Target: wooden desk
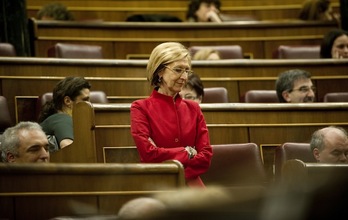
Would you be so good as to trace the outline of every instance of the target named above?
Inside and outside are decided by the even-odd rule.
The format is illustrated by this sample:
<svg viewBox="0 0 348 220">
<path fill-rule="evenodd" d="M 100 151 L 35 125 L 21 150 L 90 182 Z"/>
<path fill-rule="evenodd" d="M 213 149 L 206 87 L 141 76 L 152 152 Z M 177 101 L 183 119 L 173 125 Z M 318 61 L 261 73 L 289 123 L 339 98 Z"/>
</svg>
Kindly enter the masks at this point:
<svg viewBox="0 0 348 220">
<path fill-rule="evenodd" d="M 3 57 L 0 61 L 0 94 L 6 97 L 8 101 L 12 119 L 15 123 L 17 111 L 19 121 L 26 120 L 35 120 L 34 112 L 27 109 L 35 109 L 36 98 L 46 92 L 51 91 L 57 82 L 67 76 L 83 76 L 91 82 L 93 90 L 103 90 L 111 102 L 120 103 L 129 103 L 137 99 L 146 97 L 150 94 L 152 89 L 147 81 L 145 72 L 147 61 L 143 60 L 94 60 L 42 58 L 7 58 Z M 275 81 L 279 73 L 293 68 L 303 69 L 312 73 L 313 82 L 317 89 L 317 100 L 322 101 L 325 94 L 329 92 L 347 92 L 348 76 L 348 60 L 333 60 L 329 59 L 307 60 L 258 60 L 224 60 L 213 62 L 193 61 L 193 70 L 200 75 L 205 87 L 214 87 L 219 86 L 227 88 L 230 102 L 240 102 L 248 90 L 255 89 L 274 89 Z M 15 105 L 17 100 L 17 109 Z"/>
<path fill-rule="evenodd" d="M 283 21 L 255 21 L 235 22 L 213 23 L 198 23 L 174 22 L 170 23 L 158 22 L 77 22 L 51 21 L 42 21 L 32 20 L 33 24 L 33 36 L 35 48 L 34 49 L 36 57 L 47 57 L 47 49 L 58 42 L 67 43 L 74 43 L 96 45 L 102 46 L 103 50 L 103 57 L 109 59 L 126 59 L 128 54 L 150 54 L 154 47 L 163 42 L 170 41 L 177 41 L 182 43 L 188 47 L 196 45 L 240 45 L 245 53 L 251 54 L 254 59 L 272 58 L 272 52 L 280 45 L 316 45 L 320 44 L 324 35 L 329 31 L 337 26 L 335 22 L 289 20 Z"/>
<path fill-rule="evenodd" d="M 57 216 L 90 215 L 116 215 L 122 204 L 131 199 L 142 196 L 148 196 L 154 193 L 168 192 L 185 186 L 184 173 L 183 165 L 175 161 L 165 163 L 147 164 L 58 164 L 51 163 L 47 164 L 0 164 L 0 210 L 2 218 L 11 219 L 50 219 Z"/>
</svg>

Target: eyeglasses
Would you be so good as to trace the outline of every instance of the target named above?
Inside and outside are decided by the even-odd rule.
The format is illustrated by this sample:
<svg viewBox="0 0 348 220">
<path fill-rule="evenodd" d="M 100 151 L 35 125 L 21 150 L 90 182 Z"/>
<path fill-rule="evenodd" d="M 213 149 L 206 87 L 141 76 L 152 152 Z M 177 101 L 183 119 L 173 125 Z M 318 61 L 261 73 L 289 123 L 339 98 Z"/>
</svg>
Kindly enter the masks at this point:
<svg viewBox="0 0 348 220">
<path fill-rule="evenodd" d="M 197 98 L 197 96 L 189 95 L 188 94 L 182 97 L 183 99 L 192 100 L 196 100 Z"/>
<path fill-rule="evenodd" d="M 312 86 L 313 87 L 302 86 L 304 87 L 301 87 L 297 89 L 293 89 L 288 92 L 296 91 L 300 91 L 302 93 L 307 93 L 311 91 L 309 90 L 312 90 L 314 94 L 316 91 L 316 87 Z"/>
<path fill-rule="evenodd" d="M 194 72 L 191 70 L 189 70 L 177 67 L 171 68 L 167 66 L 164 66 L 173 72 L 179 75 L 182 75 L 183 73 L 187 73 L 188 75 L 189 76 L 193 74 Z"/>
</svg>

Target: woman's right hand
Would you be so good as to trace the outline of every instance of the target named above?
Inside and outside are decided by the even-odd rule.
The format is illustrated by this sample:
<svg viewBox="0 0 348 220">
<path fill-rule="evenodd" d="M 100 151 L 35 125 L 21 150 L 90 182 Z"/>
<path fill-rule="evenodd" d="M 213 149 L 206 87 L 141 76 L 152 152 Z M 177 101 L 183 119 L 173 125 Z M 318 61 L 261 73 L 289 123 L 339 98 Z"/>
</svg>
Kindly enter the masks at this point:
<svg viewBox="0 0 348 220">
<path fill-rule="evenodd" d="M 212 10 L 207 13 L 207 17 L 209 21 L 214 22 L 221 23 L 222 21 L 220 17 L 219 16 L 219 12 L 214 10 Z"/>
</svg>

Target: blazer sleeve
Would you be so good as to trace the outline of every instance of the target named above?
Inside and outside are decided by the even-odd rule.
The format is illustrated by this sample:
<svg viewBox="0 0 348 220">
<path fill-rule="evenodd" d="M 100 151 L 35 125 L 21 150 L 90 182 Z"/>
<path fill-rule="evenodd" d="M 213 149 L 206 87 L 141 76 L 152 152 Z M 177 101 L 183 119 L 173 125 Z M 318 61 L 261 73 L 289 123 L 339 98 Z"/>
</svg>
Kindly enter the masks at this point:
<svg viewBox="0 0 348 220">
<path fill-rule="evenodd" d="M 185 174 L 187 179 L 195 178 L 206 172 L 210 166 L 211 162 L 211 159 L 213 154 L 211 144 L 210 146 L 209 134 L 204 117 L 204 116 L 200 108 L 198 109 L 197 110 L 198 114 L 197 123 L 197 135 L 195 143 L 196 143 L 195 147 L 197 151 L 197 155 L 193 158 L 188 161 L 187 166 L 185 170 Z"/>
<path fill-rule="evenodd" d="M 137 148 L 142 162 L 162 162 L 168 160 L 177 160 L 181 162 L 185 168 L 189 160 L 188 154 L 183 146 L 170 148 L 161 147 L 157 147 L 155 143 L 150 139 L 150 127 L 149 122 L 146 111 L 143 108 L 138 102 L 133 102 L 131 106 L 130 112 L 131 118 L 131 133 Z"/>
</svg>

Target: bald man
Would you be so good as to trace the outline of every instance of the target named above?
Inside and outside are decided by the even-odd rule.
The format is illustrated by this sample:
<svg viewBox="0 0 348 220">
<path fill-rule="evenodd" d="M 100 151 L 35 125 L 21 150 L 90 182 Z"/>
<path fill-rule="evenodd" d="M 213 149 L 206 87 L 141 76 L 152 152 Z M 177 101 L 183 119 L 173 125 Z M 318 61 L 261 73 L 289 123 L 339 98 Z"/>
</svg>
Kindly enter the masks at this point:
<svg viewBox="0 0 348 220">
<path fill-rule="evenodd" d="M 129 201 L 124 204 L 120 209 L 118 213 L 118 217 L 121 219 L 127 220 L 136 219 L 150 219 L 161 216 L 165 212 L 166 208 L 164 204 L 160 201 L 154 198 L 146 197 L 140 197 Z"/>
<path fill-rule="evenodd" d="M 318 130 L 313 133 L 310 145 L 314 156 L 317 162 L 324 163 L 348 163 L 348 158 L 347 160 L 348 152 L 348 137 L 347 133 L 344 129 L 340 127 L 330 126 L 331 127 L 326 127 Z"/>
</svg>

